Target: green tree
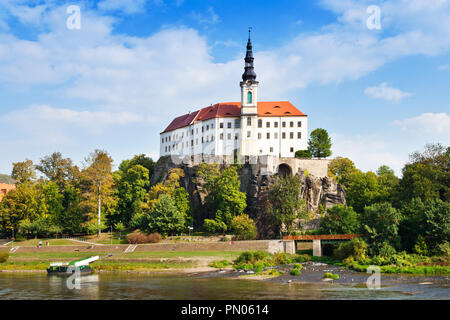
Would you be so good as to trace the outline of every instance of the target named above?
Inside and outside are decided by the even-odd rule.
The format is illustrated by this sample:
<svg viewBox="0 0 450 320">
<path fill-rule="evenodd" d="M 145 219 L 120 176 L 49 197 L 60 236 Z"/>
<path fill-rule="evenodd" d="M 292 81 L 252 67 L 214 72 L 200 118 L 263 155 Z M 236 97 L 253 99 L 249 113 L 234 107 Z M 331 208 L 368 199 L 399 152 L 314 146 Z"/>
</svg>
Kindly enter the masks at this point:
<svg viewBox="0 0 450 320">
<path fill-rule="evenodd" d="M 304 219 L 307 217 L 306 206 L 306 202 L 301 197 L 301 182 L 299 177 L 295 176 L 289 176 L 285 177 L 279 177 L 276 183 L 269 187 L 268 194 L 268 212 L 270 216 L 275 234 L 277 234 L 283 227 L 288 233 L 292 233 L 296 228 L 300 219 Z"/>
<path fill-rule="evenodd" d="M 24 160 L 26 161 L 13 163 L 13 167 L 12 171 L 11 176 L 15 181 L 16 179 L 17 184 L 28 183 L 29 183 L 33 182 L 36 178 L 36 173 L 33 162 L 28 159 Z"/>
<path fill-rule="evenodd" d="M 56 224 L 60 226 L 64 232 L 72 233 L 77 233 L 82 232 L 82 226 L 86 221 L 87 217 L 84 215 L 84 211 L 82 205 L 81 206 L 83 200 L 82 197 L 81 190 L 71 185 L 67 185 L 64 190 L 62 194 L 63 198 L 62 202 L 64 210 L 60 214 L 56 216 Z"/>
<path fill-rule="evenodd" d="M 379 254 L 386 246 L 397 247 L 399 239 L 398 236 L 398 230 L 401 219 L 401 215 L 399 211 L 394 208 L 388 203 L 377 203 L 370 206 L 366 206 L 360 217 L 361 231 L 369 247 L 369 253 L 373 255 Z"/>
<path fill-rule="evenodd" d="M 347 181 L 345 187 L 347 204 L 352 207 L 353 207 L 355 211 L 361 213 L 364 209 L 364 207 L 375 203 L 379 200 L 381 196 L 380 189 L 378 182 L 378 178 L 375 173 L 370 171 L 366 173 L 361 172 L 360 170 L 355 170 L 357 171 L 352 172 Z"/>
<path fill-rule="evenodd" d="M 423 153 L 416 152 L 410 155 L 410 163 L 406 164 L 402 171 L 402 177 L 399 183 L 399 192 L 402 200 L 407 202 L 414 198 L 418 197 L 422 200 L 439 198 L 444 201 L 450 202 L 450 147 L 445 148 L 440 144 L 427 144 Z"/>
<path fill-rule="evenodd" d="M 425 209 L 424 213 L 425 217 L 425 235 L 427 242 L 428 247 L 432 248 L 436 251 L 439 244 L 446 242 L 450 242 L 450 202 L 445 202 L 439 199 L 427 199 L 424 204 Z"/>
<path fill-rule="evenodd" d="M 337 182 L 346 186 L 350 180 L 353 173 L 358 170 L 353 162 L 349 158 L 337 157 L 335 159 L 331 160 L 328 167 L 329 175 L 335 177 Z"/>
<path fill-rule="evenodd" d="M 295 152 L 295 158 L 305 158 L 309 159 L 312 158 L 312 154 L 311 154 L 310 150 L 306 149 L 308 150 L 299 150 Z"/>
<path fill-rule="evenodd" d="M 235 233 L 236 237 L 241 240 L 251 240 L 256 238 L 257 234 L 257 230 L 253 220 L 247 215 L 245 214 L 241 214 L 241 215 L 234 217 L 232 221 L 232 229 Z"/>
<path fill-rule="evenodd" d="M 54 152 L 54 153 L 41 159 L 39 164 L 36 165 L 36 169 L 43 173 L 50 181 L 54 182 L 58 185 L 61 192 L 63 191 L 65 187 L 69 184 L 74 184 L 79 176 L 79 170 L 77 166 L 75 166 L 70 158 L 63 158 L 60 152 Z"/>
<path fill-rule="evenodd" d="M 312 131 L 308 143 L 308 149 L 313 157 L 320 158 L 325 158 L 331 156 L 332 152 L 331 151 L 331 145 L 332 147 L 331 139 L 328 135 L 328 133 L 325 129 L 319 128 Z"/>
<path fill-rule="evenodd" d="M 106 151 L 96 150 L 85 159 L 85 166 L 81 173 L 81 182 L 83 193 L 83 205 L 90 219 L 89 223 L 93 223 L 96 219 L 98 226 L 104 225 L 104 221 L 102 222 L 102 216 L 101 212 L 103 211 L 103 216 L 107 216 L 114 213 L 116 202 L 116 200 L 113 195 L 113 186 L 112 165 L 113 161 Z M 102 228 L 97 228 L 99 237 Z"/>
<path fill-rule="evenodd" d="M 395 175 L 393 170 L 387 166 L 383 165 L 384 166 L 380 166 L 376 173 L 378 177 L 378 182 L 380 195 L 378 201 L 381 202 L 388 202 L 392 203 L 396 202 L 397 198 L 397 192 L 399 180 Z"/>
<path fill-rule="evenodd" d="M 179 211 L 177 207 L 174 199 L 167 195 L 164 194 L 160 196 L 159 201 L 155 203 L 152 213 L 146 215 L 147 227 L 142 230 L 152 232 L 158 232 L 163 235 L 174 234 L 183 231 L 185 227 L 185 219 L 183 214 Z"/>
<path fill-rule="evenodd" d="M 328 209 L 327 208 L 327 213 L 320 223 L 320 228 L 319 230 L 320 234 L 349 234 L 356 233 L 359 229 L 359 223 L 357 214 L 352 207 L 348 207 L 342 204 L 338 204 Z"/>
<path fill-rule="evenodd" d="M 142 211 L 142 203 L 144 202 L 149 184 L 149 173 L 148 169 L 140 165 L 127 166 L 121 165 L 118 171 L 114 172 L 114 179 L 116 188 L 115 193 L 117 200 L 117 210 L 108 219 L 110 224 L 113 224 L 119 221 L 123 221 L 127 226 L 135 214 L 140 214 Z"/>
</svg>

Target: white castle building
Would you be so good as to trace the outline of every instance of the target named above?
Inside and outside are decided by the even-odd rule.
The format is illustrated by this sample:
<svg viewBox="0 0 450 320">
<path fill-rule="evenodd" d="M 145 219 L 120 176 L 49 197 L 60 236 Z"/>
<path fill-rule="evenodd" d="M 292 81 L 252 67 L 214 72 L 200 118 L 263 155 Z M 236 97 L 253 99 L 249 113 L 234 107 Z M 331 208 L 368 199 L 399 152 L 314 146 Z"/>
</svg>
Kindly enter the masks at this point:
<svg viewBox="0 0 450 320">
<path fill-rule="evenodd" d="M 249 36 L 247 47 L 247 51 L 245 59 L 245 71 L 240 82 L 241 92 L 241 102 L 231 102 L 219 103 L 175 118 L 160 135 L 160 156 L 168 155 L 189 156 L 201 155 L 230 156 L 240 155 L 245 156 L 256 156 L 269 155 L 283 157 L 294 157 L 297 150 L 305 150 L 307 146 L 307 116 L 288 101 L 258 101 L 258 83 L 254 70 L 251 40 Z"/>
<path fill-rule="evenodd" d="M 160 156 L 170 156 L 195 162 L 205 161 L 205 158 L 212 159 L 216 162 L 244 162 L 240 159 L 265 159 L 266 164 L 270 166 L 270 171 L 276 171 L 282 158 L 294 158 L 296 150 L 307 150 L 307 115 L 302 112 L 288 101 L 258 101 L 258 82 L 255 75 L 251 40 L 249 35 L 245 60 L 245 71 L 242 76 L 243 81 L 240 82 L 241 102 L 223 102 L 203 108 L 197 111 L 188 113 L 174 119 L 160 135 Z"/>
</svg>

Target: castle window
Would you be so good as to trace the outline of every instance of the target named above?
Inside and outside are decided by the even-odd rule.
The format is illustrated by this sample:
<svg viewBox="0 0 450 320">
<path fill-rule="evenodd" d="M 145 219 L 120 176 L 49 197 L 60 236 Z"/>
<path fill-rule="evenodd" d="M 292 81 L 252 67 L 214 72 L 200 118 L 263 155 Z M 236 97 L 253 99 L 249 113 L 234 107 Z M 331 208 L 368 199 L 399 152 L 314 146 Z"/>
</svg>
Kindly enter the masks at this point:
<svg viewBox="0 0 450 320">
<path fill-rule="evenodd" d="M 250 138 L 251 136 L 251 131 L 247 131 L 247 138 Z"/>
<path fill-rule="evenodd" d="M 282 125 L 283 128 L 286 127 L 286 121 L 285 123 L 283 120 Z"/>
<path fill-rule="evenodd" d="M 252 93 L 250 90 L 247 94 L 247 103 L 250 104 L 252 103 Z"/>
<path fill-rule="evenodd" d="M 294 122 L 292 120 L 290 123 L 290 127 L 294 127 Z"/>
<path fill-rule="evenodd" d="M 258 128 L 262 128 L 262 119 L 259 119 L 258 122 Z"/>
<path fill-rule="evenodd" d="M 258 133 L 258 139 L 261 139 L 262 138 L 262 134 L 260 133 Z"/>
<path fill-rule="evenodd" d="M 238 140 L 238 136 L 240 135 L 236 134 L 235 135 L 235 140 Z"/>
<path fill-rule="evenodd" d="M 273 153 L 273 147 L 270 147 L 270 153 Z"/>
<path fill-rule="evenodd" d="M 227 128 L 231 128 L 231 124 L 233 123 L 229 122 L 227 124 Z"/>
<path fill-rule="evenodd" d="M 196 140 L 196 145 L 198 145 L 198 137 Z"/>
<path fill-rule="evenodd" d="M 194 140 L 191 140 L 191 146 L 195 145 L 194 144 Z"/>
<path fill-rule="evenodd" d="M 239 119 L 235 119 L 235 128 L 240 128 L 240 120 Z"/>
<path fill-rule="evenodd" d="M 220 128 L 224 128 L 224 126 L 223 122 L 220 122 Z"/>
<path fill-rule="evenodd" d="M 204 143 L 204 138 L 202 137 L 201 139 L 201 143 Z"/>
<path fill-rule="evenodd" d="M 298 127 L 301 127 L 301 121 L 298 121 Z"/>
<path fill-rule="evenodd" d="M 301 139 L 301 132 L 298 132 L 297 134 L 297 138 L 300 139 Z"/>
<path fill-rule="evenodd" d="M 269 128 L 270 128 L 270 122 L 266 122 L 266 127 Z"/>
<path fill-rule="evenodd" d="M 274 138 L 277 139 L 278 139 L 278 134 L 276 131 L 274 134 Z"/>
<path fill-rule="evenodd" d="M 290 149 L 290 152 L 294 152 L 294 148 L 292 146 Z"/>
<path fill-rule="evenodd" d="M 247 117 L 247 126 L 251 126 L 251 117 Z"/>
<path fill-rule="evenodd" d="M 194 135 L 194 129 L 191 129 L 191 135 Z"/>
<path fill-rule="evenodd" d="M 230 140 L 231 140 L 231 133 L 228 133 L 227 135 L 227 139 Z"/>
<path fill-rule="evenodd" d="M 266 135 L 267 139 L 270 139 L 270 134 L 269 131 Z"/>
<path fill-rule="evenodd" d="M 223 133 L 220 133 L 220 140 L 223 140 Z"/>
<path fill-rule="evenodd" d="M 274 122 L 274 127 L 277 128 L 278 128 L 278 122 Z"/>
<path fill-rule="evenodd" d="M 206 128 L 207 132 L 209 129 L 209 125 L 207 125 Z"/>
<path fill-rule="evenodd" d="M 286 134 L 284 131 L 282 134 L 282 139 L 286 139 Z"/>
<path fill-rule="evenodd" d="M 164 143 L 164 137 L 162 140 L 162 143 Z"/>
<path fill-rule="evenodd" d="M 167 145 L 165 148 L 165 152 L 167 152 Z"/>
<path fill-rule="evenodd" d="M 290 132 L 290 139 L 293 139 L 294 137 L 294 133 L 292 132 Z"/>
</svg>

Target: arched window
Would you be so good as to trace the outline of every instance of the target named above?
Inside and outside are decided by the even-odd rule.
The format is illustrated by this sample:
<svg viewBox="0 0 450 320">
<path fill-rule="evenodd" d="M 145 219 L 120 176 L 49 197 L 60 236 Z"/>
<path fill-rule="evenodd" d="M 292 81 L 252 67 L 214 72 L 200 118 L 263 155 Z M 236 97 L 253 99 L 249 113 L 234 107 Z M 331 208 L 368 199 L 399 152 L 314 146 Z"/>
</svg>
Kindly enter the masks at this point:
<svg viewBox="0 0 450 320">
<path fill-rule="evenodd" d="M 251 104 L 252 102 L 252 93 L 250 90 L 247 94 L 247 103 Z"/>
</svg>

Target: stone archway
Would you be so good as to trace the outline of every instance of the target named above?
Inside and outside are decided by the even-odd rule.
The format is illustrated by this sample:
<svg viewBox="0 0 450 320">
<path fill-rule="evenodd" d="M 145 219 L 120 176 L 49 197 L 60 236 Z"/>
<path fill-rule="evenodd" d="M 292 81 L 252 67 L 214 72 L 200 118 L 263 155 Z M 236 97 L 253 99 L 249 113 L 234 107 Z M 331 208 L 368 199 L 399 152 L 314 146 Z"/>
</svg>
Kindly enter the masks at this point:
<svg viewBox="0 0 450 320">
<path fill-rule="evenodd" d="M 292 168 L 287 164 L 283 163 L 279 165 L 278 170 L 278 175 L 281 177 L 292 176 L 293 174 Z"/>
</svg>

